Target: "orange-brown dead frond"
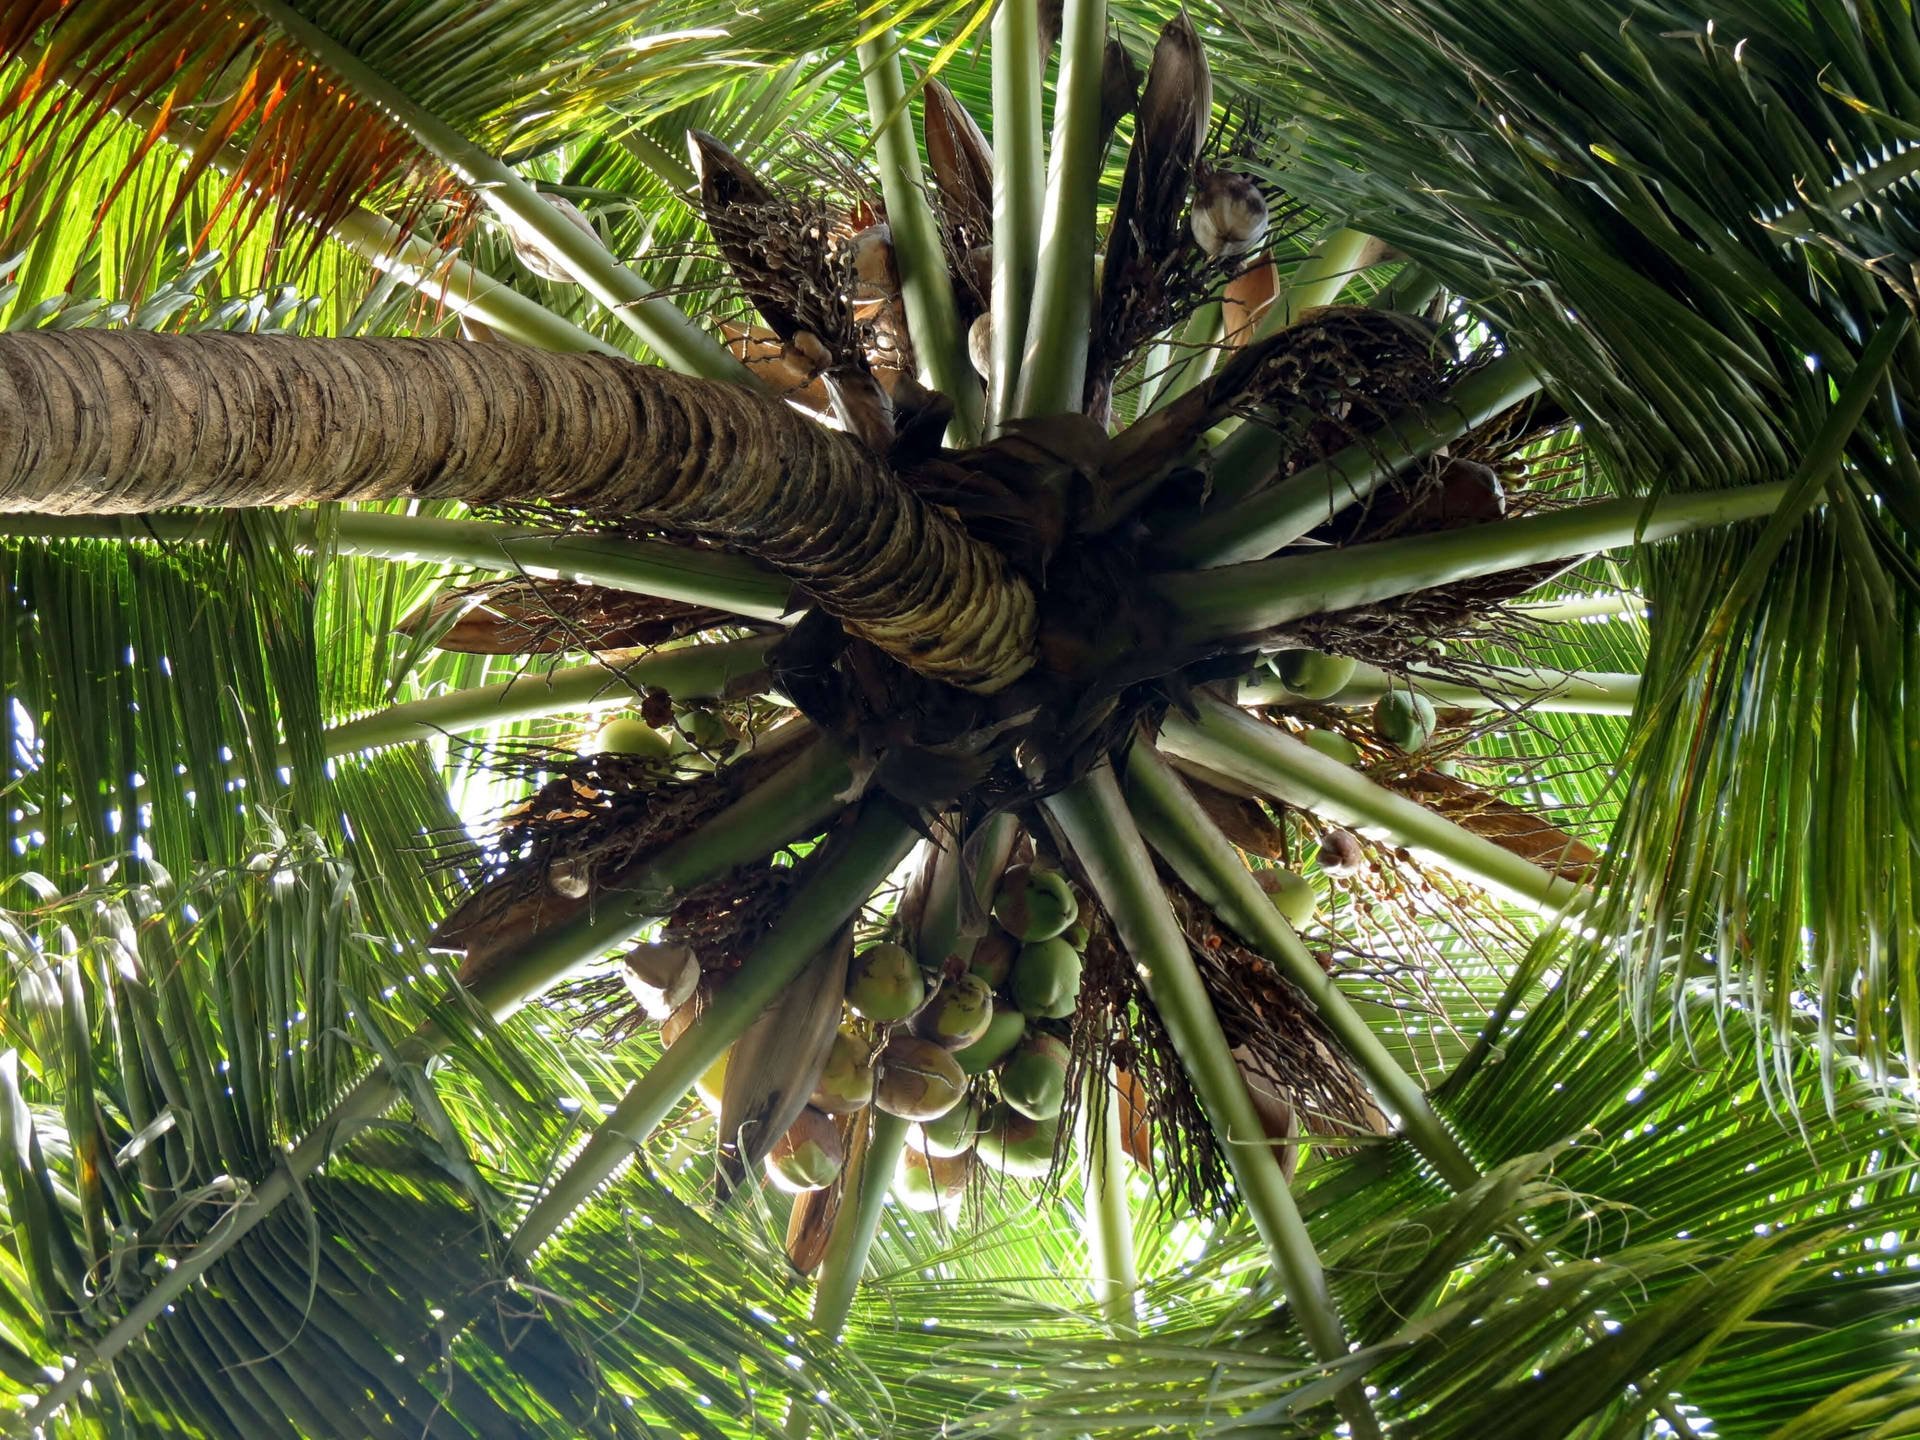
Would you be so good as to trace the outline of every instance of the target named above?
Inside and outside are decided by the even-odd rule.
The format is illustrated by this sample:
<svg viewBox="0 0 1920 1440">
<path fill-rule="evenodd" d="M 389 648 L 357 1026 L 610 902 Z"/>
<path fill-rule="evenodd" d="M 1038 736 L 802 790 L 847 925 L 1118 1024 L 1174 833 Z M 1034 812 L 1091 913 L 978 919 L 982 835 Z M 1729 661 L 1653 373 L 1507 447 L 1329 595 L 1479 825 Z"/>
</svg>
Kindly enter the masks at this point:
<svg viewBox="0 0 1920 1440">
<path fill-rule="evenodd" d="M 312 247 L 353 206 L 406 185 L 417 202 L 423 189 L 443 189 L 448 177 L 394 120 L 372 106 L 355 102 L 350 90 L 246 8 L 188 0 L 164 0 L 132 11 L 119 0 L 33 0 L 0 13 L 0 62 L 13 71 L 11 83 L 0 77 L 0 114 L 8 115 L 13 162 L 0 198 L 0 253 L 16 253 L 57 220 L 72 177 L 107 145 L 117 119 L 138 125 L 140 135 L 92 219 L 96 228 L 140 167 L 163 143 L 186 151 L 160 223 L 146 228 L 144 251 L 129 258 L 127 299 L 137 300 L 162 244 L 168 243 L 194 192 L 215 171 L 228 177 L 210 208 L 193 211 L 192 248 L 205 249 L 217 234 L 270 224 L 268 257 L 282 253 L 289 242 Z"/>
</svg>

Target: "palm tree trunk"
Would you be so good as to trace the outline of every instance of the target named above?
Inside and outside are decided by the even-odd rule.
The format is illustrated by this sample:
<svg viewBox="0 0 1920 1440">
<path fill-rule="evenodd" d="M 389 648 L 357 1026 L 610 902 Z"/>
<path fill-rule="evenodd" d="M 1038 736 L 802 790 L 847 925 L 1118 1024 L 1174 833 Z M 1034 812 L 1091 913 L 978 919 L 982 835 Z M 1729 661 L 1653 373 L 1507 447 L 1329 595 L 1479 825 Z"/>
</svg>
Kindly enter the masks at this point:
<svg viewBox="0 0 1920 1440">
<path fill-rule="evenodd" d="M 1033 663 L 1036 603 L 1028 586 L 948 515 L 923 503 L 866 448 L 746 389 L 608 358 L 430 340 L 310 340 L 281 337 L 73 331 L 0 336 L 0 511 L 76 514 L 419 498 L 499 504 L 539 501 L 729 544 L 783 572 L 855 633 L 922 673 L 980 692 L 997 691 Z"/>
</svg>

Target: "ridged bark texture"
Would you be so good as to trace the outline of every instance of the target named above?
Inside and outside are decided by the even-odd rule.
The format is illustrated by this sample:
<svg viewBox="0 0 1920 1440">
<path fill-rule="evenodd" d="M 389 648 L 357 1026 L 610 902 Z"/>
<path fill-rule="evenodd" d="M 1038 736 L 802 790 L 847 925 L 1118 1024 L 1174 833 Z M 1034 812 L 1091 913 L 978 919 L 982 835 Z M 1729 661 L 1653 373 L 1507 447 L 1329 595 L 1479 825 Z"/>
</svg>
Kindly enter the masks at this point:
<svg viewBox="0 0 1920 1440">
<path fill-rule="evenodd" d="M 234 507 L 421 497 L 488 503 L 543 501 L 729 544 L 786 574 L 848 628 L 921 673 L 979 692 L 997 691 L 1033 664 L 1036 600 L 997 552 L 973 540 L 951 516 L 920 501 L 866 448 L 746 389 L 606 357 L 434 340 L 314 340 L 284 337 L 74 331 L 0 335 L 0 511 L 75 514 L 143 512 L 178 506 Z"/>
</svg>

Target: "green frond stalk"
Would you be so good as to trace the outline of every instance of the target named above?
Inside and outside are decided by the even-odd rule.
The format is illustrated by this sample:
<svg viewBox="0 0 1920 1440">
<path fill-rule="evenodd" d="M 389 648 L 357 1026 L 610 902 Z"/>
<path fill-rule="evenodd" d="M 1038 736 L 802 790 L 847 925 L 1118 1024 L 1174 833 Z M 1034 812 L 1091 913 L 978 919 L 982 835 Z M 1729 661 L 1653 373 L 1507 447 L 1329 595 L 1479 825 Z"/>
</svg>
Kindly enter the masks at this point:
<svg viewBox="0 0 1920 1440">
<path fill-rule="evenodd" d="M 1177 775 L 1142 738 L 1129 752 L 1126 799 L 1145 839 L 1214 912 L 1311 1000 L 1314 1006 L 1357 1065 L 1384 1111 L 1396 1118 L 1414 1145 L 1451 1187 L 1465 1190 L 1482 1176 L 1428 1102 L 1420 1085 L 1398 1064 L 1330 976 L 1316 962 L 1247 869 L 1233 847 Z"/>
<path fill-rule="evenodd" d="M 1615 593 L 1566 597 L 1554 600 L 1518 602 L 1509 607 L 1518 615 L 1533 623 L 1548 624 L 1580 623 L 1588 620 L 1621 616 L 1639 616 L 1648 608 L 1647 596 L 1636 591 L 1624 590 Z"/>
<path fill-rule="evenodd" d="M 1066 0 L 1061 37 L 1061 60 L 1055 94 L 1054 127 L 1039 241 L 1039 261 L 1019 380 L 1009 418 L 1076 412 L 1082 407 L 1094 297 L 1092 267 L 1096 241 L 1102 79 L 1106 23 L 1106 0 Z"/>
<path fill-rule="evenodd" d="M 957 444 L 969 445 L 981 438 L 984 402 L 980 384 L 971 366 L 940 234 L 926 195 L 926 182 L 908 106 L 896 36 L 888 30 L 857 47 L 870 117 L 875 128 L 874 147 L 914 353 L 922 384 L 951 398 L 956 409 L 948 433 Z"/>
<path fill-rule="evenodd" d="M 1310 254 L 1298 263 L 1288 282 L 1256 323 L 1249 344 L 1272 336 L 1293 323 L 1310 309 L 1334 303 L 1359 271 L 1360 263 L 1372 242 L 1371 236 L 1337 225 L 1323 234 Z"/>
<path fill-rule="evenodd" d="M 875 1109 L 870 1134 L 856 1161 L 845 1174 L 843 1198 L 828 1240 L 814 1292 L 811 1314 L 814 1329 L 822 1336 L 836 1340 L 842 1333 L 865 1269 L 886 1200 L 913 1125 L 908 1121 Z M 789 1409 L 783 1433 L 787 1440 L 803 1440 L 810 1430 L 814 1410 L 795 1401 Z"/>
<path fill-rule="evenodd" d="M 1087 874 L 1135 964 L 1220 1141 L 1240 1196 L 1268 1250 L 1297 1321 L 1315 1356 L 1324 1364 L 1336 1365 L 1348 1355 L 1346 1332 L 1319 1260 L 1213 1009 L 1210 999 L 1110 767 L 1103 765 L 1043 803 Z M 1340 1407 L 1357 1436 L 1377 1436 L 1380 1431 L 1357 1381 L 1339 1390 Z"/>
<path fill-rule="evenodd" d="M 1155 577 L 1156 586 L 1182 615 L 1182 635 L 1189 640 L 1254 634 L 1306 616 L 1336 612 L 1427 589 L 1537 565 L 1569 561 L 1607 550 L 1652 543 L 1706 529 L 1767 517 L 1785 496 L 1785 485 L 1777 483 L 1643 501 L 1634 499 L 1594 502 L 1540 515 L 1209 570 L 1175 572 Z"/>
<path fill-rule="evenodd" d="M 1087 1256 L 1093 1300 L 1110 1325 L 1129 1332 L 1137 1325 L 1135 1297 L 1139 1282 L 1132 1214 L 1128 1197 L 1128 1164 L 1122 1143 L 1119 1095 L 1109 1075 L 1089 1076 L 1086 1092 L 1076 1116 L 1076 1141 L 1080 1157 Z"/>
<path fill-rule="evenodd" d="M 913 829 L 886 805 L 869 805 L 849 832 L 829 840 L 826 860 L 787 903 L 778 921 L 688 1029 L 632 1087 L 530 1210 L 509 1243 L 513 1254 L 530 1258 L 617 1169 L 637 1151 L 707 1069 L 737 1040 L 784 987 L 788 986 L 904 858 L 916 838 Z"/>
<path fill-rule="evenodd" d="M 732 683 L 765 669 L 765 655 L 776 637 L 758 636 L 727 642 L 604 652 L 588 663 L 548 671 L 532 670 L 511 679 L 407 702 L 327 728 L 323 737 L 328 755 L 336 756 L 435 738 L 441 735 L 513 723 L 634 696 L 644 687 L 658 687 L 678 699 L 714 698 L 726 694 Z"/>
<path fill-rule="evenodd" d="M 401 281 L 430 301 L 461 317 L 484 324 L 501 338 L 559 352 L 625 355 L 623 351 L 456 257 L 365 208 L 356 207 L 329 228 L 327 237 L 362 258 L 378 270 Z"/>
<path fill-rule="evenodd" d="M 1586 908 L 1592 900 L 1585 887 L 1560 878 L 1376 783 L 1276 728 L 1216 699 L 1201 697 L 1193 717 L 1170 712 L 1159 736 L 1160 751 L 1197 764 L 1280 800 L 1308 808 L 1334 822 L 1411 847 L 1459 873 L 1545 915 Z"/>
<path fill-rule="evenodd" d="M 1165 538 L 1160 549 L 1173 561 L 1196 568 L 1227 565 L 1267 557 L 1362 500 L 1417 459 L 1425 457 L 1539 390 L 1540 381 L 1524 359 L 1509 353 L 1468 377 L 1444 400 L 1392 419 L 1377 432 L 1320 462 L 1253 494 L 1274 472 L 1282 453 L 1278 432 L 1256 423 L 1244 423 L 1214 452 L 1212 473 L 1214 501 L 1200 517 Z"/>
<path fill-rule="evenodd" d="M 1039 255 L 1041 218 L 1045 197 L 1046 166 L 1042 125 L 1045 57 L 1040 52 L 1038 0 L 1001 0 L 991 23 L 993 134 L 993 197 L 992 356 L 987 407 L 987 434 L 994 435 L 1006 420 L 1021 369 Z"/>
<path fill-rule="evenodd" d="M 1443 288 L 1439 279 L 1423 266 L 1408 261 L 1399 272 L 1375 297 L 1371 304 L 1377 308 L 1388 309 L 1407 314 L 1421 314 Z"/>
<path fill-rule="evenodd" d="M 1156 345 L 1150 352 L 1146 383 L 1153 387 L 1145 405 L 1146 411 L 1158 410 L 1210 377 L 1219 358 L 1219 346 L 1224 336 L 1225 310 L 1221 300 L 1211 300 L 1199 307 L 1188 319 L 1175 340 Z"/>
<path fill-rule="evenodd" d="M 1628 672 L 1564 672 L 1541 668 L 1494 667 L 1480 674 L 1478 684 L 1466 685 L 1413 671 L 1410 676 L 1414 689 L 1437 706 L 1476 710 L 1525 708 L 1544 712 L 1625 716 L 1633 713 L 1640 688 L 1640 675 Z M 1346 685 L 1322 702 L 1334 706 L 1368 705 L 1392 690 L 1406 690 L 1409 681 L 1362 662 Z M 1266 675 L 1240 684 L 1237 698 L 1243 706 L 1285 705 L 1299 702 L 1276 678 Z"/>
<path fill-rule="evenodd" d="M 253 8 L 361 95 L 399 122 L 411 136 L 506 218 L 532 234 L 565 265 L 582 287 L 639 337 L 666 365 L 682 373 L 757 387 L 759 383 L 739 360 L 673 305 L 653 292 L 599 243 L 559 213 L 509 167 L 412 100 L 343 45 L 281 0 L 251 0 Z"/>
<path fill-rule="evenodd" d="M 792 587 L 786 580 L 735 554 L 611 536 L 567 535 L 500 523 L 354 510 L 322 518 L 309 511 L 293 517 L 294 541 L 310 549 L 323 544 L 337 553 L 389 560 L 463 566 L 500 573 L 550 572 L 560 578 L 714 608 L 751 619 L 782 620 L 790 610 Z M 217 515 L 164 513 L 124 516 L 49 516 L 0 513 L 0 535 L 39 538 L 86 538 L 175 543 L 218 541 L 222 523 Z"/>
</svg>

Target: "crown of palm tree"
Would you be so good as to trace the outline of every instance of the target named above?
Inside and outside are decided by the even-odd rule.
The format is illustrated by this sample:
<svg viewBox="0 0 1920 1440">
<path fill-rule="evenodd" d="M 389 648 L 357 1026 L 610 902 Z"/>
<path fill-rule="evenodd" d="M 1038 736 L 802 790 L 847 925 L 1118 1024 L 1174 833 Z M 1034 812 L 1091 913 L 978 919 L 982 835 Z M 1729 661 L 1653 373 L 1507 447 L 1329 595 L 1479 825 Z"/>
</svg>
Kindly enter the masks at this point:
<svg viewBox="0 0 1920 1440">
<path fill-rule="evenodd" d="M 1913 1432 L 1911 1070 L 1916 1047 L 1915 533 L 1914 18 L 1897 4 L 1561 5 L 1299 0 L 1178 12 L 1100 0 L 827 13 L 797 5 L 151 5 L 49 0 L 0 16 L 6 106 L 0 424 L 9 801 L 0 1062 L 0 1354 L 21 1422 L 60 1434 L 486 1435 L 848 1433 L 1894 1436 Z"/>
</svg>

